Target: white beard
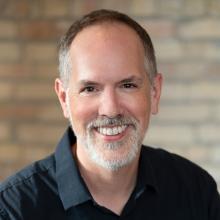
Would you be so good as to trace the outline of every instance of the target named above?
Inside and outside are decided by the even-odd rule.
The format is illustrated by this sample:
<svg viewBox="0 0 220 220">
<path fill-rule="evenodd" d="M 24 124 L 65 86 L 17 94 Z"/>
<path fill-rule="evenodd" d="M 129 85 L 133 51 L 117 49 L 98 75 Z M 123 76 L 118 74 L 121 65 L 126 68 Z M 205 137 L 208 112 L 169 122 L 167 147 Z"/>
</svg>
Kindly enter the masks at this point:
<svg viewBox="0 0 220 220">
<path fill-rule="evenodd" d="M 144 135 L 141 135 L 141 131 L 140 126 L 136 119 L 130 117 L 126 117 L 116 118 L 110 119 L 106 117 L 103 117 L 96 119 L 91 122 L 87 125 L 83 134 L 79 134 L 75 133 L 77 138 L 77 142 L 79 146 L 83 146 L 88 154 L 89 158 L 95 163 L 100 166 L 111 171 L 115 171 L 131 163 L 138 155 L 140 151 Z M 95 127 L 106 125 L 122 125 L 125 123 L 131 124 L 129 129 L 131 130 L 127 138 L 121 141 L 117 141 L 108 143 L 104 143 L 96 139 L 94 132 Z M 68 110 L 70 123 L 72 127 L 73 131 L 75 131 L 74 124 L 71 113 L 70 104 L 68 96 L 67 97 L 67 108 Z M 118 152 L 122 147 L 125 148 L 127 152 L 124 154 L 120 156 Z M 111 158 L 106 157 L 105 152 L 112 155 Z"/>
</svg>

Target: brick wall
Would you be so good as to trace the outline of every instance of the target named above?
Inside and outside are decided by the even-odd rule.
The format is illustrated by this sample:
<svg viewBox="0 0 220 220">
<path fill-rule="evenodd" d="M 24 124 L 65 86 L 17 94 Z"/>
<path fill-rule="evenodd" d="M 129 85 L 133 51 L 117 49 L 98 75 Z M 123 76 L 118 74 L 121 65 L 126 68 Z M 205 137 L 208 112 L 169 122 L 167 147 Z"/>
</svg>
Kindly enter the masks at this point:
<svg viewBox="0 0 220 220">
<path fill-rule="evenodd" d="M 205 168 L 214 176 L 220 187 L 220 88 L 220 0 L 214 0 L 110 0 L 89 0 L 85 1 L 81 0 L 9 0 L 0 2 L 0 168 L 0 180 L 33 161 L 41 158 L 53 151 L 55 146 L 66 126 L 67 122 L 63 118 L 57 99 L 53 90 L 54 79 L 57 75 L 57 42 L 59 38 L 65 31 L 71 22 L 81 15 L 94 9 L 103 8 L 116 9 L 129 14 L 143 25 L 149 31 L 154 43 L 158 60 L 159 71 L 164 73 L 164 84 L 160 114 L 152 119 L 151 126 L 145 142 L 153 145 L 162 147 L 191 159 Z"/>
</svg>

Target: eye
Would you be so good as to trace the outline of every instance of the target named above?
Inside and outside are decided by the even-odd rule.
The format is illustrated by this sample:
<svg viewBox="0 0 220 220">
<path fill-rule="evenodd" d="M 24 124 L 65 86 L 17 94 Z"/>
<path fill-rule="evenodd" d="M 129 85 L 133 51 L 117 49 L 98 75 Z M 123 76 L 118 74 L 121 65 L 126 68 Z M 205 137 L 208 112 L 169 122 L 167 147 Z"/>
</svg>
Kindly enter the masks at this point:
<svg viewBox="0 0 220 220">
<path fill-rule="evenodd" d="M 84 88 L 83 91 L 86 92 L 90 93 L 91 92 L 95 91 L 95 88 L 92 86 L 88 86 Z"/>
<path fill-rule="evenodd" d="M 91 94 L 96 92 L 99 90 L 94 86 L 86 86 L 80 90 L 80 93 L 83 94 Z"/>
<path fill-rule="evenodd" d="M 133 83 L 125 83 L 121 86 L 124 88 L 128 89 L 133 88 L 137 88 L 137 85 Z"/>
</svg>

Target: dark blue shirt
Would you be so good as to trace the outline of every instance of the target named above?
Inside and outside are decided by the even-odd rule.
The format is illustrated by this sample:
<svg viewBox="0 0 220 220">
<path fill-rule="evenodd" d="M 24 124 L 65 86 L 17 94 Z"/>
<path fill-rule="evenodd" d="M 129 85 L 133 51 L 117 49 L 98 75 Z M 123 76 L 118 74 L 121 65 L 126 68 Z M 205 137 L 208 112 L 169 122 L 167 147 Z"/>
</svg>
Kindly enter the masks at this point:
<svg viewBox="0 0 220 220">
<path fill-rule="evenodd" d="M 220 220 L 220 198 L 214 181 L 208 173 L 191 162 L 183 158 L 160 149 L 155 149 L 143 146 L 141 153 L 137 182 L 136 186 L 125 206 L 120 216 L 117 215 L 106 208 L 98 205 L 93 199 L 88 189 L 79 172 L 78 168 L 71 151 L 71 146 L 77 141 L 71 129 L 69 128 L 58 145 L 56 152 L 50 156 L 29 166 L 8 179 L 0 185 L 0 219 L 23 220 L 60 220 L 64 219 L 81 220 L 111 220 L 115 219 L 138 220 L 167 220 Z"/>
</svg>

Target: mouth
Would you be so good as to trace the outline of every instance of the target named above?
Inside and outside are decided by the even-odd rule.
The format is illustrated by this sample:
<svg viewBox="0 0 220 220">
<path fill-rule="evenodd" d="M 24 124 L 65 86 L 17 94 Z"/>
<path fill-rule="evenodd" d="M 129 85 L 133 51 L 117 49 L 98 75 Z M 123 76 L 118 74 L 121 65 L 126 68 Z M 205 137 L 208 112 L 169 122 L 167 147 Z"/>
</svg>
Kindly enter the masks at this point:
<svg viewBox="0 0 220 220">
<path fill-rule="evenodd" d="M 103 141 L 108 142 L 120 141 L 121 140 L 125 137 L 128 131 L 129 127 L 129 125 L 113 125 L 109 126 L 104 126 L 96 127 L 95 130 L 99 137 L 101 137 Z"/>
<path fill-rule="evenodd" d="M 98 127 L 97 126 L 96 131 L 102 135 L 109 136 L 114 136 L 122 134 L 126 129 L 129 126 L 127 125 L 122 125 L 118 126 L 104 127 Z"/>
</svg>

